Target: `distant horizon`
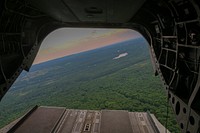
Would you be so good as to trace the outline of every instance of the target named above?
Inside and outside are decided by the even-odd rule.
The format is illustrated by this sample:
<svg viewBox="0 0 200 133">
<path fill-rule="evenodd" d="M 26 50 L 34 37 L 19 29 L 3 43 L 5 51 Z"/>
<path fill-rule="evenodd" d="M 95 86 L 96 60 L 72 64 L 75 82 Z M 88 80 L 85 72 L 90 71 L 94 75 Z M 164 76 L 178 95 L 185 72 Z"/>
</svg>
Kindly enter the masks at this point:
<svg viewBox="0 0 200 133">
<path fill-rule="evenodd" d="M 96 49 L 122 42 L 132 40 L 143 37 L 137 32 L 129 29 L 95 29 L 87 28 L 89 29 L 69 28 L 62 28 L 57 30 L 56 30 L 48 35 L 44 40 L 42 43 L 33 65 L 39 64 L 45 62 L 60 58 L 67 56 L 76 54 Z"/>
<path fill-rule="evenodd" d="M 108 47 L 113 45 L 117 45 L 117 44 L 126 42 L 133 41 L 139 39 L 143 39 L 143 37 L 137 37 L 139 38 L 129 39 L 131 40 L 126 40 L 119 42 L 118 42 L 104 46 L 95 48 L 96 49 L 91 49 L 86 51 L 82 51 L 78 53 L 74 53 L 69 55 L 67 55 L 60 57 L 49 60 L 35 64 L 33 64 L 33 66 L 38 65 L 52 61 L 64 58 L 70 56 L 76 55 L 84 53 L 91 51 L 100 49 Z"/>
</svg>

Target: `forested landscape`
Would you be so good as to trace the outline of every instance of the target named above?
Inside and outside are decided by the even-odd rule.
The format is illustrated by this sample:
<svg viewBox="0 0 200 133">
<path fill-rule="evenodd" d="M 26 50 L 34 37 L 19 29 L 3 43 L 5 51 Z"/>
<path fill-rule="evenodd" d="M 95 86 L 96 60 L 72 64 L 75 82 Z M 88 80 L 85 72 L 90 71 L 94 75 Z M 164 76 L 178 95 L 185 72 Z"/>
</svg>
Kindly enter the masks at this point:
<svg viewBox="0 0 200 133">
<path fill-rule="evenodd" d="M 0 128 L 18 118 L 36 105 L 49 106 L 59 106 L 71 109 L 80 109 L 101 110 L 106 109 L 135 111 L 140 112 L 149 111 L 156 116 L 159 121 L 164 125 L 166 125 L 167 113 L 167 98 L 161 81 L 159 77 L 155 77 L 152 69 L 147 42 L 142 38 L 137 38 L 139 39 L 132 40 L 85 52 L 68 56 L 32 66 L 30 72 L 23 72 L 9 91 L 0 103 Z M 167 126 L 170 131 L 174 133 L 179 133 L 175 118 L 170 106 L 169 108 L 168 121 Z"/>
</svg>

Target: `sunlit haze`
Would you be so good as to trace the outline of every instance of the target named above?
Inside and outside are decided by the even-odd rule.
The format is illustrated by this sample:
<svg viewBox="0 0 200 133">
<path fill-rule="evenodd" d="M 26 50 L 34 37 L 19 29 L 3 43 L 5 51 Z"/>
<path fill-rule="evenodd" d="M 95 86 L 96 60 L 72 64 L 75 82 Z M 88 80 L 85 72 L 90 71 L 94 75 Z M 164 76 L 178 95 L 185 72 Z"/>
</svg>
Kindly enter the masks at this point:
<svg viewBox="0 0 200 133">
<path fill-rule="evenodd" d="M 142 36 L 137 32 L 129 29 L 107 29 L 77 28 L 62 28 L 57 30 L 56 30 L 51 33 L 44 39 L 42 43 L 39 51 L 33 64 L 37 64 L 48 61 L 53 59 L 60 58 L 65 56 L 74 54 L 94 49 L 120 42 L 137 38 Z"/>
</svg>

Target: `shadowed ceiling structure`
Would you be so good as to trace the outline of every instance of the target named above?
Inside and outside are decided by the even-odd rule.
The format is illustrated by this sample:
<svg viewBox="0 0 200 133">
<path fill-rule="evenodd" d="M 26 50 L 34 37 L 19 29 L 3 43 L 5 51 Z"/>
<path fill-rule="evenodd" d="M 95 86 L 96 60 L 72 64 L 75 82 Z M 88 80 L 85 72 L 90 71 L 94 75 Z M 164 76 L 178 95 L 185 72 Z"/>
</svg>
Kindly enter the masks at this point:
<svg viewBox="0 0 200 133">
<path fill-rule="evenodd" d="M 22 71 L 25 70 L 29 70 L 40 47 L 42 41 L 48 34 L 56 29 L 64 27 L 76 27 L 99 28 L 127 28 L 135 30 L 141 33 L 149 43 L 151 55 L 151 58 L 156 75 L 159 74 L 162 80 L 170 102 L 175 114 L 182 133 L 199 133 L 200 127 L 200 71 L 199 67 L 200 61 L 200 0 L 113 0 L 83 0 L 24 0 L 0 0 L 0 85 L 0 98 L 2 98 Z"/>
</svg>

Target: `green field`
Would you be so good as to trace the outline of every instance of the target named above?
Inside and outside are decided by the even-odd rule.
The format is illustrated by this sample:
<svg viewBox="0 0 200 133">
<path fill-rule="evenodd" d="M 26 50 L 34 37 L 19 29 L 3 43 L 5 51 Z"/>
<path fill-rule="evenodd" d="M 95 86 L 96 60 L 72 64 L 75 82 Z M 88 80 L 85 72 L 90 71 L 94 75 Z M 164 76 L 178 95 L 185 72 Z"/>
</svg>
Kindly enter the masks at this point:
<svg viewBox="0 0 200 133">
<path fill-rule="evenodd" d="M 125 110 L 134 111 L 146 111 L 148 110 L 155 115 L 162 124 L 165 125 L 167 116 L 167 98 L 161 81 L 159 77 L 155 77 L 152 69 L 148 51 L 148 46 L 144 39 L 139 38 L 134 40 L 129 41 L 90 51 L 65 57 L 33 66 L 28 74 L 24 71 L 0 103 L 0 128 L 17 118 L 36 105 L 53 106 L 60 106 L 73 109 L 96 109 L 94 110 L 105 109 Z M 174 116 L 169 106 L 168 122 L 167 124 L 170 131 L 174 133 L 179 133 Z M 127 56 L 117 59 L 113 59 L 124 52 L 129 54 Z"/>
</svg>

